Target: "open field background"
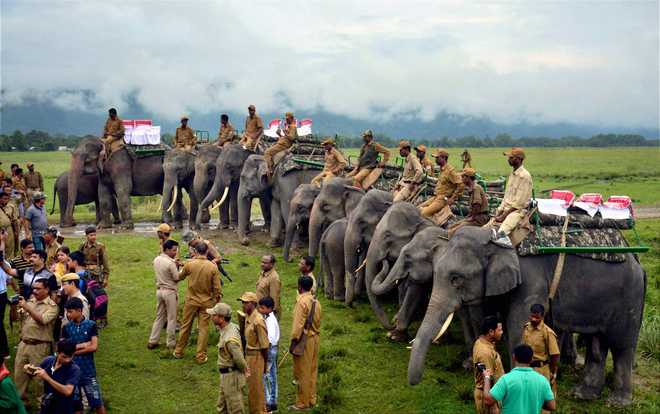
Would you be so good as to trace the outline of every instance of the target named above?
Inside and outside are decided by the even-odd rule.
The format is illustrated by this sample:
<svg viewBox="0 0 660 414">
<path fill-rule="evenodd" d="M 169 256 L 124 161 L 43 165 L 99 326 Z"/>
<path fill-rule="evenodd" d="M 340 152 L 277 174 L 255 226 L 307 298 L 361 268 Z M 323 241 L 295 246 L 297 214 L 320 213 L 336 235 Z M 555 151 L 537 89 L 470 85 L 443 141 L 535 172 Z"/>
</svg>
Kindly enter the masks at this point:
<svg viewBox="0 0 660 414">
<path fill-rule="evenodd" d="M 210 340 L 209 363 L 198 367 L 193 361 L 194 347 L 189 347 L 184 360 L 173 360 L 158 351 L 147 351 L 146 344 L 155 311 L 155 296 L 151 262 L 159 247 L 153 234 L 101 232 L 98 239 L 108 247 L 112 269 L 110 284 L 110 325 L 101 332 L 97 362 L 101 386 L 111 413 L 152 413 L 215 412 L 214 404 L 217 397 L 218 374 L 215 368 L 217 335 L 214 330 Z M 363 300 L 353 308 L 321 298 L 323 313 L 319 387 L 320 399 L 319 413 L 439 413 L 472 412 L 472 378 L 461 367 L 463 347 L 459 324 L 453 324 L 447 337 L 429 352 L 423 382 L 414 388 L 405 384 L 409 352 L 403 344 L 390 343 L 373 315 L 369 303 Z M 533 149 L 528 150 L 528 167 L 534 176 L 536 191 L 555 187 L 571 189 L 579 193 L 597 191 L 605 194 L 628 194 L 640 205 L 660 206 L 660 151 L 656 148 L 591 149 Z M 567 392 L 579 377 L 579 371 L 563 368 L 559 384 L 559 413 L 654 413 L 660 411 L 660 346 L 660 220 L 638 220 L 637 230 L 643 242 L 653 248 L 640 258 L 648 274 L 647 304 L 635 372 L 635 402 L 630 408 L 615 410 L 605 405 L 606 390 L 602 400 L 588 403 L 571 399 Z M 225 301 L 238 309 L 236 299 L 244 290 L 254 290 L 260 256 L 268 252 L 265 234 L 259 234 L 249 247 L 240 246 L 233 232 L 208 231 L 203 234 L 216 242 L 231 261 L 226 267 L 235 282 L 224 285 Z M 46 179 L 47 194 L 51 195 L 54 178 L 67 168 L 69 153 L 0 153 L 5 172 L 13 161 L 22 165 L 33 160 Z M 296 265 L 283 263 L 277 248 L 278 270 L 283 281 L 282 349 L 287 347 L 297 274 Z M 488 178 L 508 174 L 508 167 L 500 149 L 478 149 L 472 151 L 475 166 Z M 291 360 L 283 364 L 279 375 L 280 405 L 283 409 L 294 400 Z M 135 200 L 135 220 L 158 221 L 157 207 L 159 196 Z M 78 207 L 75 218 L 80 222 L 93 220 L 93 212 Z M 450 161 L 457 165 L 461 149 L 450 149 Z M 82 238 L 67 235 L 66 245 L 76 247 Z M 18 342 L 15 329 L 10 335 L 11 346 Z M 180 287 L 180 297 L 184 296 L 185 282 Z M 57 223 L 57 213 L 50 218 Z"/>
</svg>

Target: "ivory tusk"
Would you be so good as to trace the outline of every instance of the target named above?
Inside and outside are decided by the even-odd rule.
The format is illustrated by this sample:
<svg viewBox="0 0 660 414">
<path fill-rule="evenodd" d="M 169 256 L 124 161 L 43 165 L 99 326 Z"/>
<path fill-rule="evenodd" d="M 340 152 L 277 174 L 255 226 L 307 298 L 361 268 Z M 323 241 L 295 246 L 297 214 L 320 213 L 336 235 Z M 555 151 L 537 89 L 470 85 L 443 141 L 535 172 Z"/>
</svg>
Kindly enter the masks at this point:
<svg viewBox="0 0 660 414">
<path fill-rule="evenodd" d="M 360 266 L 356 269 L 354 273 L 356 273 L 356 274 L 365 267 L 367 259 L 365 259 Z"/>
<path fill-rule="evenodd" d="M 162 194 L 161 196 L 161 202 L 159 203 L 158 204 L 157 212 L 161 212 L 162 210 Z"/>
<path fill-rule="evenodd" d="M 454 315 L 453 311 L 452 313 L 450 313 L 439 332 L 433 340 L 432 343 L 437 343 L 437 342 L 440 338 L 446 331 L 449 327 Z"/>
<path fill-rule="evenodd" d="M 218 204 L 218 206 L 222 205 L 223 203 L 226 199 L 229 189 L 229 187 L 225 187 L 223 194 Z"/>
<path fill-rule="evenodd" d="M 178 195 L 178 186 L 175 186 L 173 192 L 173 198 L 171 203 L 167 210 L 168 214 L 173 209 L 176 203 Z"/>
</svg>

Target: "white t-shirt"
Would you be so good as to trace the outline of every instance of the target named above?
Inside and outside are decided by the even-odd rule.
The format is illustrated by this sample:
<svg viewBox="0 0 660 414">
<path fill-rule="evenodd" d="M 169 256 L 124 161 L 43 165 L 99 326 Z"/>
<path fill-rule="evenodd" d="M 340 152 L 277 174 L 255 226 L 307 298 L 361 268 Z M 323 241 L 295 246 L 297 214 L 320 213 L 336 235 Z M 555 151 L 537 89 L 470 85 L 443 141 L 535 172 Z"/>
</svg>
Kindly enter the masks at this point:
<svg viewBox="0 0 660 414">
<path fill-rule="evenodd" d="M 268 336 L 269 342 L 271 346 L 275 346 L 278 344 L 280 337 L 280 330 L 278 322 L 275 315 L 272 311 L 269 315 L 264 315 Z"/>
</svg>

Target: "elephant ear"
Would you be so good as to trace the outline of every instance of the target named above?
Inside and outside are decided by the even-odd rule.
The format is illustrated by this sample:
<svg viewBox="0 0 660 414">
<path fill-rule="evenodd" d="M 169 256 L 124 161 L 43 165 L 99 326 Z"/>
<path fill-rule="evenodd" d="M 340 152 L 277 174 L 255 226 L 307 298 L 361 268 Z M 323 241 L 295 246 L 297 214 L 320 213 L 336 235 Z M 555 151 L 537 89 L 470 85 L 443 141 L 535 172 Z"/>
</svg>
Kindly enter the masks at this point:
<svg viewBox="0 0 660 414">
<path fill-rule="evenodd" d="M 268 169 L 266 164 L 264 160 L 262 159 L 257 162 L 257 174 L 259 178 L 259 180 L 263 183 L 267 183 L 268 179 Z"/>
<path fill-rule="evenodd" d="M 515 250 L 492 246 L 492 251 L 489 257 L 485 274 L 486 296 L 497 296 L 508 292 L 518 286 L 522 282 L 519 261 Z"/>
<path fill-rule="evenodd" d="M 365 193 L 364 190 L 356 188 L 352 186 L 345 186 L 343 194 L 344 202 L 344 209 L 347 216 L 357 205 L 362 197 Z"/>
</svg>

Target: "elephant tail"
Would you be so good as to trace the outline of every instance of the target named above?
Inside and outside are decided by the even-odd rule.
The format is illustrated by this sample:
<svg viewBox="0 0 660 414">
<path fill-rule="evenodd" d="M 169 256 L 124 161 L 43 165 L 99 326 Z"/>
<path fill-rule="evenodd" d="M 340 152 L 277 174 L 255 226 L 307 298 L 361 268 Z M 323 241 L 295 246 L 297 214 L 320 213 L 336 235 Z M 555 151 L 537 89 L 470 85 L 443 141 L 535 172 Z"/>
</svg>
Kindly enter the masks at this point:
<svg viewBox="0 0 660 414">
<path fill-rule="evenodd" d="M 57 194 L 57 182 L 58 180 L 56 179 L 53 185 L 53 202 L 51 210 L 49 214 L 51 215 L 54 213 L 55 209 Z"/>
</svg>

